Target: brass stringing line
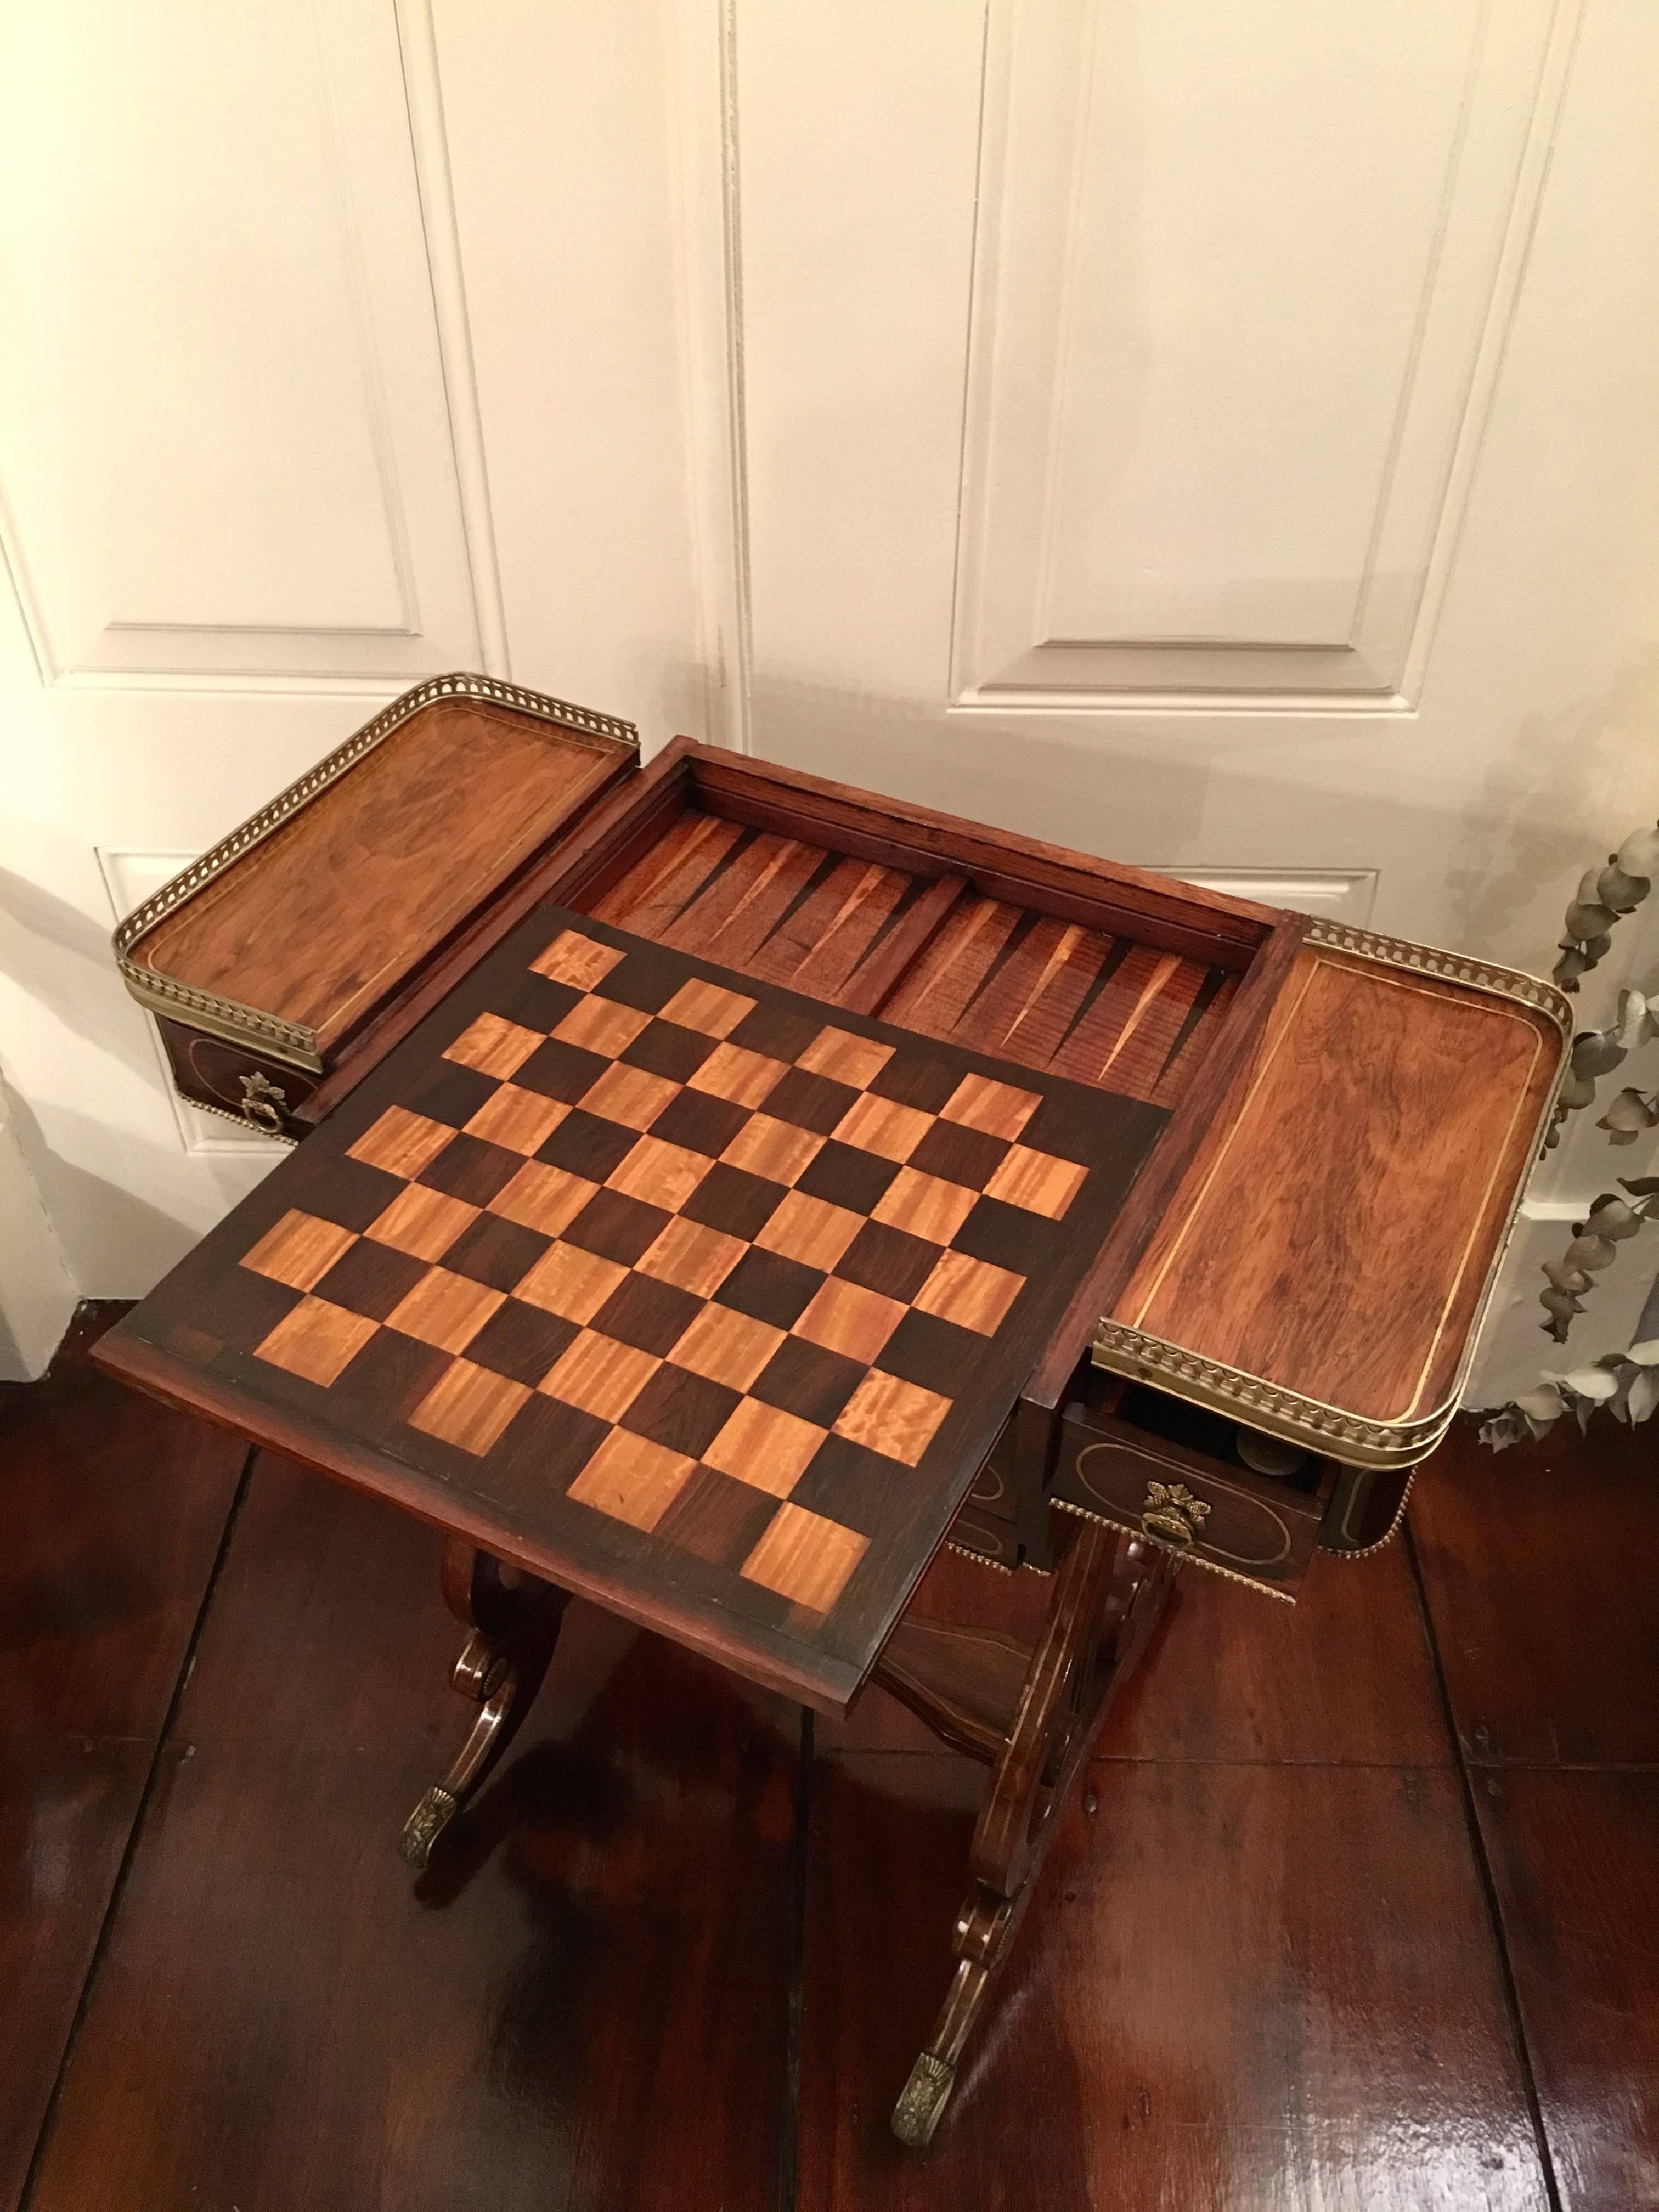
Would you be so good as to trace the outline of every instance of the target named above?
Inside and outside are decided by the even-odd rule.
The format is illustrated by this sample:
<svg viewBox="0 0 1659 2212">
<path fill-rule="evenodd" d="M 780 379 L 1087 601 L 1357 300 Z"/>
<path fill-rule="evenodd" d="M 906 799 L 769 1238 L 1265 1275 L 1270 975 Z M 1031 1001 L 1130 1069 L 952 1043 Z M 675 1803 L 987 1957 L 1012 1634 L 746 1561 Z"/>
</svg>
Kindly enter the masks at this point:
<svg viewBox="0 0 1659 2212">
<path fill-rule="evenodd" d="M 1254 1097 L 1268 1073 L 1293 1024 L 1294 1018 L 1313 982 L 1320 963 L 1311 961 L 1300 990 L 1285 1014 L 1278 1034 L 1254 1076 L 1230 1131 L 1195 1196 L 1188 1214 L 1146 1294 L 1131 1325 L 1138 1330 L 1164 1278 L 1178 1255 L 1236 1139 Z"/>
</svg>

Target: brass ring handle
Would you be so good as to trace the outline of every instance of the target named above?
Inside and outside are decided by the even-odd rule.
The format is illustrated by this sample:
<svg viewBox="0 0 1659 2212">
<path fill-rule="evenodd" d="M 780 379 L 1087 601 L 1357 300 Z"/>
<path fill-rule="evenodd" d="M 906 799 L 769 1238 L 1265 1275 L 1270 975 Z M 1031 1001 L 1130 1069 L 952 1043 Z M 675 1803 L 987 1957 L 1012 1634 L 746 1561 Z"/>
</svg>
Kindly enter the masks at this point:
<svg viewBox="0 0 1659 2212">
<path fill-rule="evenodd" d="M 239 1076 L 243 1093 L 241 1111 L 247 1122 L 266 1133 L 281 1136 L 285 1131 L 287 1095 L 282 1088 L 271 1083 L 262 1072 L 257 1070 Z"/>
<path fill-rule="evenodd" d="M 1151 1480 L 1141 1514 L 1142 1533 L 1182 1549 L 1192 1544 L 1211 1510 L 1208 1503 L 1194 1496 L 1184 1484 L 1168 1485 Z"/>
</svg>

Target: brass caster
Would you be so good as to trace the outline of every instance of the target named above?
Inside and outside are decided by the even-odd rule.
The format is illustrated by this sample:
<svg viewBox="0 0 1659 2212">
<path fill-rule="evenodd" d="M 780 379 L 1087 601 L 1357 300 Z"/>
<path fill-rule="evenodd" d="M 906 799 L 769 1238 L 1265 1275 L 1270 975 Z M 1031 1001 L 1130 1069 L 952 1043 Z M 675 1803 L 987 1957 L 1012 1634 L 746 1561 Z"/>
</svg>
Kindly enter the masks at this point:
<svg viewBox="0 0 1659 2212">
<path fill-rule="evenodd" d="M 955 2069 L 925 2051 L 918 2057 L 892 2113 L 891 2126 L 899 2141 L 911 2149 L 921 2150 L 928 2147 L 954 2086 Z"/>
<path fill-rule="evenodd" d="M 417 1873 L 426 1870 L 433 1845 L 459 1810 L 459 1800 L 447 1790 L 435 1785 L 426 1792 L 406 1823 L 399 1841 L 399 1853 L 406 1863 Z"/>
</svg>

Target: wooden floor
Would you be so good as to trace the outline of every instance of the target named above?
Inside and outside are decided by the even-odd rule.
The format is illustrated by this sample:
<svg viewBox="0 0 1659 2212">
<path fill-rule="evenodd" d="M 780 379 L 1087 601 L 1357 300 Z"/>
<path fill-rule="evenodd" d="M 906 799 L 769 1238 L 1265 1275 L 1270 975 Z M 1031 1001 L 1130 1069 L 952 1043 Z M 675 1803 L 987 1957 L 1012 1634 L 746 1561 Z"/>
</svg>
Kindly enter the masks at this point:
<svg viewBox="0 0 1659 2212">
<path fill-rule="evenodd" d="M 581 1605 L 513 1761 L 419 1882 L 395 1852 L 403 1817 L 456 1743 L 463 1707 L 445 1684 L 457 1634 L 437 1601 L 434 1540 L 408 1520 L 121 1395 L 70 1346 L 46 1382 L 0 1396 L 0 2205 L 46 2212 L 516 2212 L 518 2207 L 724 2212 L 1249 2212 L 1659 2205 L 1659 1439 L 1596 1428 L 1492 1461 L 1463 1434 L 1419 1481 L 1409 1540 L 1364 1564 L 1320 1561 L 1294 1613 L 1189 1571 L 1146 1674 L 1115 1711 L 933 2155 L 907 2159 L 887 2134 L 886 2112 L 940 1996 L 978 1774 L 875 1695 L 850 1725 L 804 1736 L 799 1712 Z M 946 1560 L 929 1601 L 1040 1604 L 1043 1586 Z"/>
</svg>

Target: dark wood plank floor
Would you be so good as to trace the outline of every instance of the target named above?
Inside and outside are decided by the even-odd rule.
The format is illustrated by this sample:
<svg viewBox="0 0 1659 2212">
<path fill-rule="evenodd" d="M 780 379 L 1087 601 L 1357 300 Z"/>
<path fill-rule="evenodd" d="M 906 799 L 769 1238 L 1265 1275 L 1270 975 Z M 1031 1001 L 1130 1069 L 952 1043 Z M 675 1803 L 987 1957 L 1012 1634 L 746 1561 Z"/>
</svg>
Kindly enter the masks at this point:
<svg viewBox="0 0 1659 2212">
<path fill-rule="evenodd" d="M 887 2134 L 886 2112 L 940 1996 L 981 1774 L 879 1696 L 830 1728 L 590 1608 L 574 1604 L 551 1677 L 505 1769 L 419 1882 L 395 1854 L 403 1816 L 458 1741 L 464 1711 L 445 1680 L 458 1634 L 436 1601 L 434 1540 L 404 1518 L 119 1395 L 83 1364 L 89 1316 L 44 1383 L 0 1394 L 0 2206 L 43 2212 L 409 2212 L 558 2205 L 574 2212 L 869 2212 L 872 2206 L 1026 2212 L 1463 2208 L 1634 2212 L 1659 2200 L 1659 1443 L 1598 1428 L 1490 1461 L 1461 1432 L 1419 1481 L 1409 1540 L 1365 1563 L 1319 1562 L 1295 1613 L 1189 1572 L 1146 1671 L 1115 1711 L 933 2154 L 908 2159 Z M 1037 1609 L 1045 1587 L 944 1558 L 924 1591 L 940 1613 Z"/>
</svg>

